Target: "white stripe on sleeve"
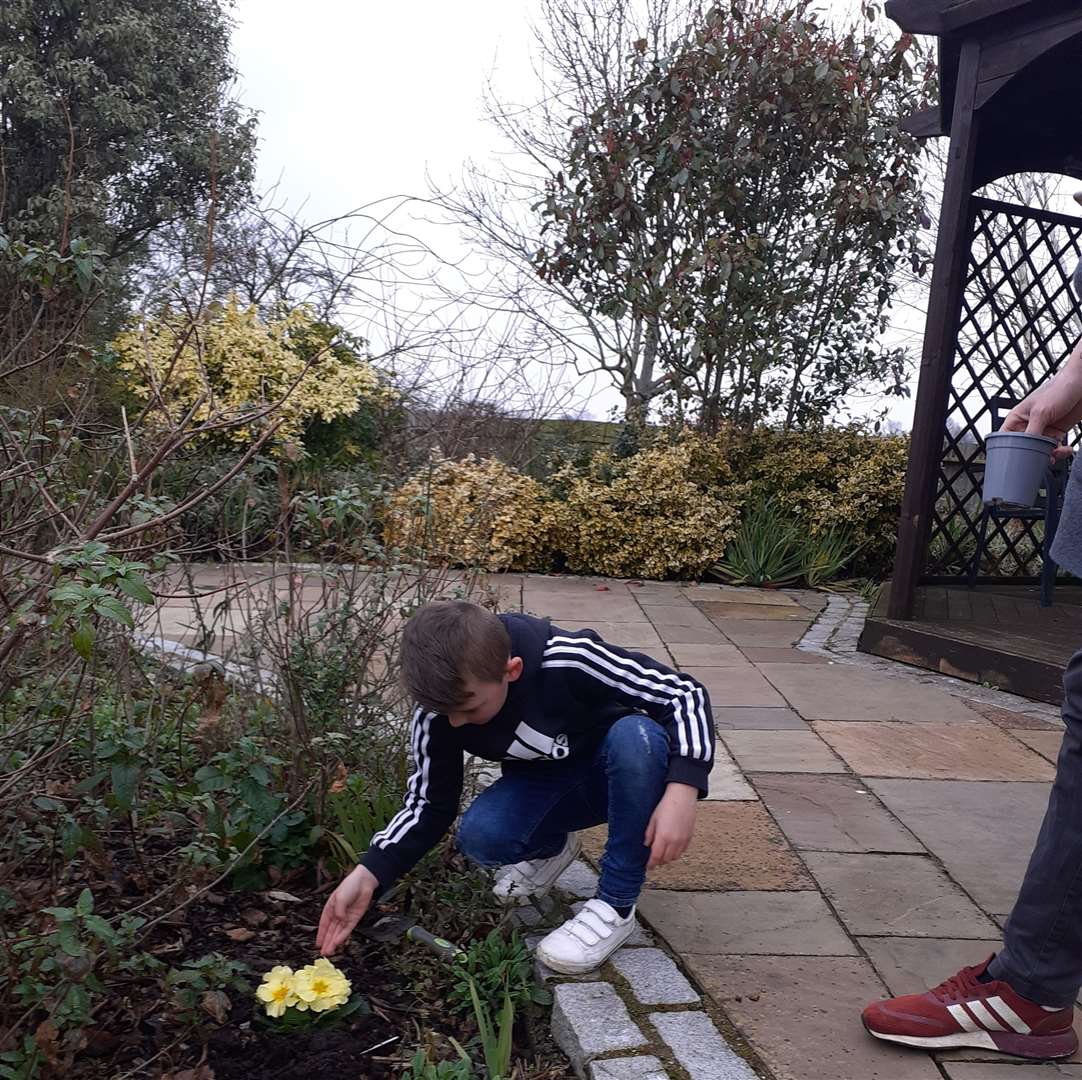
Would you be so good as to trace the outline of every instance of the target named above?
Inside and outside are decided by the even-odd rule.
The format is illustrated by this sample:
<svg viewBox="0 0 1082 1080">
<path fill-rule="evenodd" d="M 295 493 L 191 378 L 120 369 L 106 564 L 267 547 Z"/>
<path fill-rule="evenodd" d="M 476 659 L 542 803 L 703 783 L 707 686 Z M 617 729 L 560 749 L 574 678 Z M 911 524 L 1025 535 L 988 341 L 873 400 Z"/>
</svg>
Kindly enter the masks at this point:
<svg viewBox="0 0 1082 1080">
<path fill-rule="evenodd" d="M 711 751 L 704 697 L 701 688 L 694 682 L 677 674 L 648 668 L 629 657 L 619 656 L 591 638 L 556 635 L 550 641 L 543 658 L 542 667 L 566 667 L 581 670 L 604 684 L 645 701 L 672 707 L 681 757 L 707 761 Z"/>
<path fill-rule="evenodd" d="M 436 714 L 416 709 L 411 738 L 415 769 L 408 782 L 403 807 L 381 832 L 372 837 L 372 846 L 381 847 L 399 842 L 405 834 L 419 822 L 422 811 L 428 800 L 430 758 L 427 752 L 432 721 Z"/>
</svg>

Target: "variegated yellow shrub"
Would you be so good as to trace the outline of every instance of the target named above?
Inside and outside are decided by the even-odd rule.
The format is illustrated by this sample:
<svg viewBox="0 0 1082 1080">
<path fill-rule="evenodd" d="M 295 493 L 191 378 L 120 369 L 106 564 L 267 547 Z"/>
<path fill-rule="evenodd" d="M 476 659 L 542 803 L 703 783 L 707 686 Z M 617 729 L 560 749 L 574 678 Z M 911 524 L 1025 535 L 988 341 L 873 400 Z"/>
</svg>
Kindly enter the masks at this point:
<svg viewBox="0 0 1082 1080">
<path fill-rule="evenodd" d="M 138 399 L 151 404 L 149 419 L 176 424 L 195 406 L 193 420 L 198 423 L 217 416 L 233 420 L 276 404 L 271 418 L 283 421 L 274 438 L 278 446 L 298 438 L 306 422 L 318 418 L 329 421 L 354 415 L 363 402 L 387 399 L 391 393 L 374 367 L 354 350 L 343 347 L 326 348 L 329 329 L 302 306 L 266 322 L 253 306 L 243 306 L 232 296 L 225 303 L 211 305 L 194 321 L 187 313 L 172 309 L 119 334 L 111 344 L 128 389 Z M 268 420 L 223 429 L 226 439 L 237 444 L 249 443 Z"/>
<path fill-rule="evenodd" d="M 436 456 L 423 468 L 415 473 L 390 496 L 384 518 L 384 541 L 387 546 L 419 551 L 434 559 L 492 570 L 547 570 L 551 564 L 556 516 L 553 501 L 538 482 L 494 458 L 477 460 L 473 455 L 457 462 Z"/>
<path fill-rule="evenodd" d="M 715 445 L 687 433 L 674 445 L 658 445 L 619 461 L 606 454 L 596 455 L 589 474 L 562 478 L 567 495 L 560 509 L 560 544 L 569 570 L 619 577 L 694 578 L 720 558 L 738 520 L 742 489 L 732 483 L 728 463 Z"/>
<path fill-rule="evenodd" d="M 774 496 L 779 508 L 790 512 L 815 536 L 834 528 L 844 529 L 860 549 L 856 566 L 873 575 L 887 573 L 893 553 L 909 447 L 906 436 L 879 436 L 856 426 L 783 433 L 760 428 L 750 433 L 730 433 L 719 438 L 739 477 L 748 483 L 750 499 Z"/>
</svg>

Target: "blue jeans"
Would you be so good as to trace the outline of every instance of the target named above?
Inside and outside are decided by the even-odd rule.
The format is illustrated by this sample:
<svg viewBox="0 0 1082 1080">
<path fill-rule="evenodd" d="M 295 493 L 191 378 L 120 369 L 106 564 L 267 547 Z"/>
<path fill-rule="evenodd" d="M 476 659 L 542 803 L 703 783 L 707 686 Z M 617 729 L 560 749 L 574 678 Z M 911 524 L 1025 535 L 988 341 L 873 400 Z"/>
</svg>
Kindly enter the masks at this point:
<svg viewBox="0 0 1082 1080">
<path fill-rule="evenodd" d="M 643 841 L 648 822 L 666 787 L 670 747 L 665 729 L 645 715 L 628 715 L 612 724 L 591 760 L 566 760 L 522 765 L 508 771 L 474 800 L 462 817 L 458 835 L 459 848 L 473 861 L 487 868 L 556 856 L 565 844 L 569 832 L 609 822 L 608 839 L 601 862 L 598 897 L 616 908 L 635 905 L 643 884 L 650 851 Z"/>
</svg>

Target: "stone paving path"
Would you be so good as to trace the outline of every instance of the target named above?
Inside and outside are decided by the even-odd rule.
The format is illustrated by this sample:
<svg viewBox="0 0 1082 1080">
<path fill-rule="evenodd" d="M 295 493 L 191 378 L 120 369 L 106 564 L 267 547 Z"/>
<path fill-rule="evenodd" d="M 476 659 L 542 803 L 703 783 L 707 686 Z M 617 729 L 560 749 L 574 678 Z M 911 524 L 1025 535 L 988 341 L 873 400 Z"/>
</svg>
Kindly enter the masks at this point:
<svg viewBox="0 0 1082 1080">
<path fill-rule="evenodd" d="M 702 680 L 711 695 L 719 741 L 709 801 L 700 804 L 695 839 L 685 859 L 652 873 L 638 911 L 658 940 L 627 949 L 602 971 L 602 982 L 565 982 L 556 987 L 556 1021 L 593 1037 L 579 1064 L 592 1080 L 627 1078 L 715 1080 L 752 1074 L 719 1036 L 714 1021 L 761 1074 L 781 1080 L 1029 1080 L 1053 1076 L 1082 1077 L 1082 1057 L 1056 1067 L 1023 1063 L 977 1051 L 911 1052 L 870 1039 L 859 1024 L 860 1008 L 876 997 L 922 990 L 995 950 L 1043 813 L 1060 736 L 1058 715 L 1049 707 L 853 653 L 861 610 L 826 594 L 512 574 L 491 580 L 505 608 L 547 616 L 566 630 L 590 626 L 612 642 L 654 654 Z M 595 858 L 605 839 L 603 828 L 583 839 Z M 698 988 L 685 992 L 680 967 Z"/>
</svg>

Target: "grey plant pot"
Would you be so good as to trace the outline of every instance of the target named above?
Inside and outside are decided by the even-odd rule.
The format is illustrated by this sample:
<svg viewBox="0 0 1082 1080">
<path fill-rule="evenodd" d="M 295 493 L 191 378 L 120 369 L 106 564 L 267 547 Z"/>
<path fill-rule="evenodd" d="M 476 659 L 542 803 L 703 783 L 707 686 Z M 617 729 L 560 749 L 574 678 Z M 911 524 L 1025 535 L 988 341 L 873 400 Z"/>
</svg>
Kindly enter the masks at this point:
<svg viewBox="0 0 1082 1080">
<path fill-rule="evenodd" d="M 1037 500 L 1044 474 L 1050 463 L 1050 456 L 1058 444 L 1054 438 L 1020 432 L 1001 432 L 990 433 L 986 438 L 986 462 L 984 476 L 983 500 L 986 505 L 1001 506 L 1032 507 Z"/>
</svg>

